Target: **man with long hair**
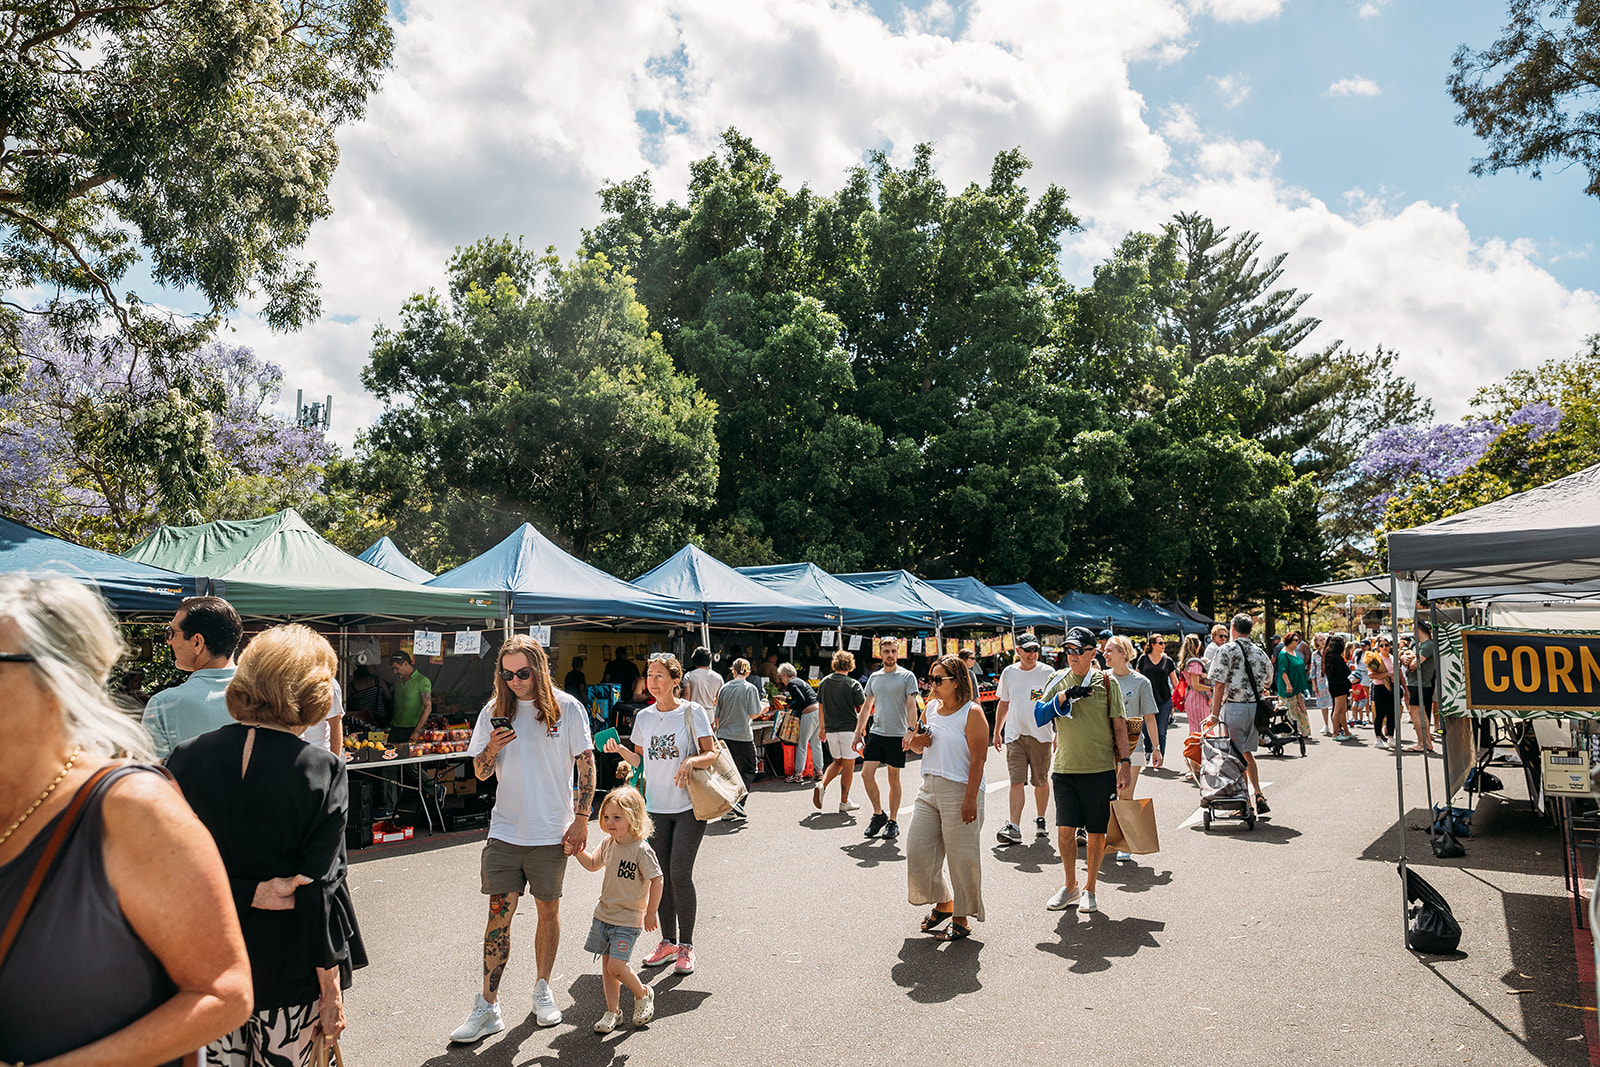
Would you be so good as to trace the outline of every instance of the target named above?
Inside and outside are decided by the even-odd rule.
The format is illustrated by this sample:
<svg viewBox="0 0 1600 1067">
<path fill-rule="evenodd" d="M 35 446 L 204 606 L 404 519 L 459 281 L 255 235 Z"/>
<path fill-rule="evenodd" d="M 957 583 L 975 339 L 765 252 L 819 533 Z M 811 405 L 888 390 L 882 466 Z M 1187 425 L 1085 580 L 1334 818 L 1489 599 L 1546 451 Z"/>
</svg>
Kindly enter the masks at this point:
<svg viewBox="0 0 1600 1067">
<path fill-rule="evenodd" d="M 533 994 L 534 1017 L 540 1026 L 556 1025 L 562 1018 L 549 986 L 560 935 L 559 907 L 567 858 L 584 847 L 597 776 L 585 708 L 569 694 L 555 688 L 545 651 L 530 637 L 514 634 L 499 648 L 494 697 L 480 713 L 467 752 L 478 780 L 498 777 L 497 794 L 481 862 L 481 892 L 489 898 L 489 916 L 483 944 L 484 985 L 466 1022 L 450 1035 L 453 1042 L 475 1041 L 505 1029 L 497 994 L 510 953 L 510 925 L 522 892 L 532 891 L 537 909 L 535 944 L 537 979 Z M 578 787 L 575 801 L 571 785 L 576 767 Z"/>
</svg>

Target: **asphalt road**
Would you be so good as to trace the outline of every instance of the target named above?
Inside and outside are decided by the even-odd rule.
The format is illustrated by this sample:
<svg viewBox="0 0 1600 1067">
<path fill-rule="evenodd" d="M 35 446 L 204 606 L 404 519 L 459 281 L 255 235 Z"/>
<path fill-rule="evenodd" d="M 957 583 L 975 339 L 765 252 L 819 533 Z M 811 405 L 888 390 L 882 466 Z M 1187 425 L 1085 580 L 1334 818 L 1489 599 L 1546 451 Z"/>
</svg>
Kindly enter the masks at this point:
<svg viewBox="0 0 1600 1067">
<path fill-rule="evenodd" d="M 1007 810 L 1003 760 L 990 754 L 985 815 L 984 893 L 988 916 L 968 941 L 942 946 L 916 930 L 921 911 L 907 903 L 904 857 L 898 845 L 861 837 L 870 809 L 838 815 L 836 785 L 818 814 L 809 788 L 764 784 L 751 799 L 749 824 L 712 823 L 698 862 L 697 973 L 645 972 L 658 997 L 656 1021 L 601 1037 L 589 1029 L 605 1008 L 596 964 L 582 949 L 600 880 L 572 863 L 567 874 L 562 937 L 553 983 L 565 1022 L 543 1030 L 531 1018 L 533 908 L 519 911 L 502 996 L 508 1029 L 474 1046 L 451 1046 L 446 1037 L 467 1015 L 481 980 L 481 939 L 486 909 L 477 887 L 481 834 L 355 854 L 350 880 L 372 966 L 356 974 L 344 1044 L 355 1066 L 706 1063 L 732 1065 L 1052 1063 L 1127 1064 L 1589 1064 L 1584 1022 L 1595 1015 L 1579 984 L 1556 832 L 1530 812 L 1517 770 L 1503 770 L 1509 799 L 1484 801 L 1465 859 L 1435 861 L 1421 832 L 1408 834 L 1411 856 L 1451 903 L 1465 930 L 1460 955 L 1417 958 L 1403 946 L 1394 761 L 1386 752 L 1318 739 L 1307 757 L 1262 760 L 1273 814 L 1250 832 L 1241 824 L 1195 825 L 1196 788 L 1171 771 L 1141 776 L 1138 795 L 1155 798 L 1163 851 L 1103 869 L 1098 914 L 1046 911 L 1042 905 L 1063 879 L 1051 839 L 1032 840 L 1031 804 L 1022 847 L 993 842 Z M 1409 825 L 1424 824 L 1420 756 L 1407 756 Z M 906 822 L 917 774 L 907 767 Z M 1178 756 L 1181 718 L 1168 746 Z"/>
</svg>

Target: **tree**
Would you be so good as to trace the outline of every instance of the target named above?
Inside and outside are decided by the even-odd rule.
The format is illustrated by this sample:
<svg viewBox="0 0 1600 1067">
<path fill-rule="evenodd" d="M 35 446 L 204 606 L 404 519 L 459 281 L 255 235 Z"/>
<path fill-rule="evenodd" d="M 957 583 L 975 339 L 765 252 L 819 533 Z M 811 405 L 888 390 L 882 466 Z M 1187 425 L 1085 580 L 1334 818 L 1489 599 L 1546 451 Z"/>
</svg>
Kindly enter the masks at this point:
<svg viewBox="0 0 1600 1067">
<path fill-rule="evenodd" d="M 130 547 L 162 522 L 190 524 L 214 518 L 246 518 L 287 506 L 309 506 L 317 499 L 325 470 L 336 454 L 319 429 L 289 424 L 263 409 L 278 398 L 282 371 L 243 347 L 211 344 L 192 356 L 191 374 L 205 389 L 204 403 L 156 386 L 149 364 L 135 359 L 127 345 L 111 345 L 108 358 L 69 347 L 40 322 L 19 324 L 24 362 L 20 387 L 0 398 L 0 507 L 7 514 L 68 539 L 114 551 Z M 181 479 L 201 487 L 200 507 L 193 507 Z"/>
<path fill-rule="evenodd" d="M 363 380 L 388 406 L 359 444 L 369 489 L 388 491 L 379 509 L 421 564 L 441 569 L 467 560 L 519 523 L 527 520 L 589 562 L 618 574 L 634 575 L 677 549 L 693 530 L 689 518 L 708 503 L 716 479 L 715 404 L 673 367 L 626 278 L 601 255 L 563 266 L 553 253 L 537 258 L 509 240 L 486 239 L 457 251 L 448 264 L 449 294 L 418 294 L 405 303 L 397 328 L 378 327 Z"/>
<path fill-rule="evenodd" d="M 1456 124 L 1470 127 L 1489 147 L 1488 155 L 1473 162 L 1471 173 L 1481 176 L 1507 169 L 1526 171 L 1537 179 L 1548 164 L 1579 165 L 1589 171 L 1585 194 L 1600 197 L 1600 108 L 1592 103 L 1600 83 L 1600 8 L 1590 0 L 1509 0 L 1508 23 L 1499 39 L 1481 52 L 1462 44 L 1455 54 L 1448 83 L 1451 97 L 1460 109 Z"/>
<path fill-rule="evenodd" d="M 391 56 L 392 36 L 384 0 L 158 0 L 137 4 L 0 0 L 0 292 L 42 294 L 40 304 L 0 301 L 0 354 L 22 359 L 21 319 L 41 319 L 54 336 L 53 348 L 118 364 L 149 387 L 119 424 L 123 442 L 147 458 L 165 454 L 176 464 L 160 476 L 167 493 L 183 492 L 194 507 L 205 490 L 173 442 L 191 441 L 200 413 L 221 414 L 221 396 L 194 372 L 190 358 L 244 299 L 260 300 L 273 329 L 293 330 L 319 313 L 314 268 L 294 258 L 314 222 L 331 212 L 326 192 L 338 161 L 337 126 L 359 117 Z M 123 286 L 139 261 L 159 287 L 197 292 L 207 309 L 192 317 L 176 315 Z"/>
</svg>

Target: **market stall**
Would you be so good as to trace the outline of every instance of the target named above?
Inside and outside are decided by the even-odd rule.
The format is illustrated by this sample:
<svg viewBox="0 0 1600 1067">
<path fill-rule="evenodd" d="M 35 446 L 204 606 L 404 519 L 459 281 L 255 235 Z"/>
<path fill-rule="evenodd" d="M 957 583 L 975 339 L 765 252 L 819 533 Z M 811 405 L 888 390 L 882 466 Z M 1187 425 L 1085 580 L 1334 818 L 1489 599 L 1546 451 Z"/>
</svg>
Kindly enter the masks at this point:
<svg viewBox="0 0 1600 1067">
<path fill-rule="evenodd" d="M 146 617 L 167 621 L 184 598 L 194 592 L 195 581 L 184 573 L 137 562 L 75 544 L 14 521 L 0 517 L 0 573 L 26 572 L 36 576 L 58 574 L 91 586 L 103 596 L 121 618 Z"/>
<path fill-rule="evenodd" d="M 426 583 L 432 580 L 435 575 L 418 565 L 403 553 L 388 536 L 384 536 L 363 551 L 357 558 L 397 576 L 418 583 Z"/>
</svg>

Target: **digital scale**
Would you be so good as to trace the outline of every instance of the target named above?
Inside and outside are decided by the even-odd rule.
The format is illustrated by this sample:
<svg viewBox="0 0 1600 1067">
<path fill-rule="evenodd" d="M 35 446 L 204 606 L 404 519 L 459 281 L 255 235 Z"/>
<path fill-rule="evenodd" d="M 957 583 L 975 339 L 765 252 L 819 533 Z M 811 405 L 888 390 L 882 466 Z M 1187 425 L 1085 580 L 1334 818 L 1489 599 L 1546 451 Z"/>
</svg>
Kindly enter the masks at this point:
<svg viewBox="0 0 1600 1067">
<path fill-rule="evenodd" d="M 1547 794 L 1594 796 L 1595 790 L 1591 777 L 1591 760 L 1587 750 L 1568 748 L 1546 748 L 1541 750 L 1544 789 Z"/>
</svg>

